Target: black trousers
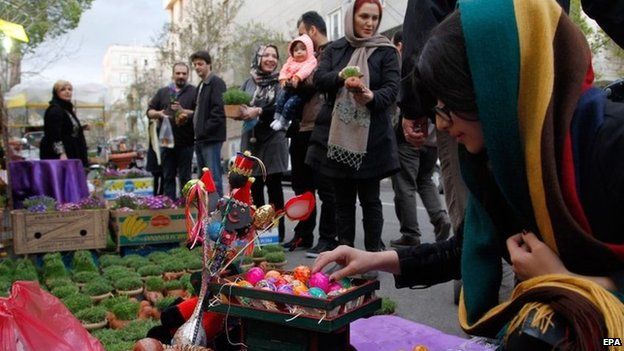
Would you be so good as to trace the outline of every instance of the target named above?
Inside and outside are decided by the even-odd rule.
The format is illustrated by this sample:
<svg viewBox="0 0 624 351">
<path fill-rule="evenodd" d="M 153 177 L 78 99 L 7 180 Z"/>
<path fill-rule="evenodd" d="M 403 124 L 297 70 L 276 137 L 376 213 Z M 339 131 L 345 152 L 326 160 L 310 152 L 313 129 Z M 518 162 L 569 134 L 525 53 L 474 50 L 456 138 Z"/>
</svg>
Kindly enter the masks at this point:
<svg viewBox="0 0 624 351">
<path fill-rule="evenodd" d="M 380 180 L 376 179 L 338 179 L 334 178 L 333 181 L 335 191 L 336 225 L 339 242 L 346 245 L 353 246 L 355 237 L 356 199 L 359 199 L 363 214 L 363 226 L 365 237 L 365 247 L 367 251 L 380 251 L 384 249 L 384 245 L 381 240 L 381 236 L 383 227 L 383 217 L 382 206 L 380 198 Z"/>
<path fill-rule="evenodd" d="M 319 242 L 323 241 L 330 243 L 335 241 L 336 233 L 336 226 L 333 185 L 331 181 L 326 177 L 315 171 L 309 166 L 305 162 L 306 155 L 308 148 L 311 131 L 295 133 L 291 138 L 289 152 L 290 150 L 292 173 L 292 188 L 296 195 L 302 194 L 308 191 L 313 193 L 317 192 L 321 202 L 319 224 Z M 306 241 L 313 242 L 313 233 L 316 225 L 317 207 L 306 221 L 301 221 L 294 227 L 294 237 L 299 237 Z"/>
<path fill-rule="evenodd" d="M 265 204 L 264 188 L 266 184 L 269 203 L 273 205 L 276 211 L 284 208 L 284 198 L 282 186 L 282 173 L 277 173 L 268 175 L 265 182 L 261 176 L 257 177 L 251 188 L 254 206 L 259 207 Z M 285 229 L 284 218 L 282 217 L 279 222 L 278 230 L 280 243 L 284 241 Z"/>
</svg>

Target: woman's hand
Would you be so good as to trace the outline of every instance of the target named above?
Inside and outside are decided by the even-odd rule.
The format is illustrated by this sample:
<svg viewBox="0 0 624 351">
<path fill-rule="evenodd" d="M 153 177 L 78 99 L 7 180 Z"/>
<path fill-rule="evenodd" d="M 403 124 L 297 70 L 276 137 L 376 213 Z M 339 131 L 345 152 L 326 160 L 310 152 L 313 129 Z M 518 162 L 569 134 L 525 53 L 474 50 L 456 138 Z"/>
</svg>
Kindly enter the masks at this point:
<svg viewBox="0 0 624 351">
<path fill-rule="evenodd" d="M 365 87 L 363 87 L 361 91 L 353 94 L 355 101 L 362 105 L 365 105 L 374 99 L 374 94 L 369 88 Z"/>
<path fill-rule="evenodd" d="M 66 160 L 68 159 L 66 154 L 64 153 L 62 153 L 59 158 L 61 159 L 59 160 Z"/>
<path fill-rule="evenodd" d="M 542 275 L 551 274 L 571 274 L 565 267 L 560 259 L 546 244 L 541 241 L 531 232 L 515 234 L 507 239 L 506 243 L 511 259 L 513 271 L 520 280 L 525 280 Z"/>
<path fill-rule="evenodd" d="M 259 117 L 262 113 L 262 108 L 258 107 L 252 107 L 245 105 L 241 105 L 241 117 L 236 119 L 239 120 L 248 120 Z"/>
<path fill-rule="evenodd" d="M 85 131 L 89 131 L 91 130 L 91 126 L 88 124 L 84 124 L 83 126 L 82 124 L 82 129 Z"/>
<path fill-rule="evenodd" d="M 364 273 L 373 270 L 381 270 L 395 274 L 399 274 L 400 270 L 398 254 L 394 250 L 378 252 L 369 252 L 342 245 L 332 251 L 321 253 L 315 261 L 312 271 L 314 273 L 321 270 L 330 263 L 335 262 L 343 267 L 330 275 L 330 280 L 335 281 L 348 276 Z"/>
</svg>

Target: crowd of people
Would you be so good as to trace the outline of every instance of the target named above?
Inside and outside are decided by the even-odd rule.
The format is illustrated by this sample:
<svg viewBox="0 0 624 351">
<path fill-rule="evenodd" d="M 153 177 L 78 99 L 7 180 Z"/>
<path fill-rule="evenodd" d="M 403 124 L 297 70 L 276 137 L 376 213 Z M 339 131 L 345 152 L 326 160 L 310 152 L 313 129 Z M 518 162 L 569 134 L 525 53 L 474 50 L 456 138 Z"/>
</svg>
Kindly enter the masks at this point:
<svg viewBox="0 0 624 351">
<path fill-rule="evenodd" d="M 344 37 L 329 43 L 323 18 L 317 12 L 306 12 L 297 23 L 298 36 L 289 44 L 286 63 L 280 70 L 278 46 L 262 42 L 252 58 L 250 76 L 240 88 L 253 97 L 241 110 L 241 150 L 248 150 L 266 164 L 266 178 L 256 169 L 252 194 L 255 206 L 265 205 L 264 186 L 270 203 L 280 210 L 285 205 L 281 179 L 291 161 L 293 190 L 298 194 L 313 190 L 320 200 L 317 246 L 313 246 L 317 215 L 299 223 L 287 242 L 283 221 L 279 225 L 279 239 L 289 249 L 307 248 L 307 257 L 317 257 L 314 272 L 335 261 L 342 266 L 331 275 L 332 279 L 379 270 L 394 273 L 397 287 L 424 287 L 462 277 L 464 284 L 460 305 L 460 324 L 468 333 L 489 336 L 505 335 L 506 350 L 561 347 L 582 350 L 600 350 L 602 338 L 624 336 L 624 216 L 624 159 L 624 106 L 608 99 L 602 91 L 591 86 L 594 78 L 588 41 L 567 15 L 568 0 L 479 0 L 463 1 L 409 0 L 403 30 L 390 39 L 378 33 L 384 9 L 379 0 L 357 0 L 348 5 L 344 22 Z M 195 151 L 199 168 L 209 167 L 222 196 L 220 153 L 227 132 L 222 97 L 227 85 L 211 70 L 211 55 L 201 50 L 189 58 L 201 81 L 197 88 L 187 83 L 190 67 L 183 62 L 173 65 L 173 82 L 156 93 L 147 112 L 152 124 L 149 170 L 161 173 L 164 195 L 178 198 L 176 178 L 183 184 L 190 178 L 191 157 Z M 71 84 L 62 81 L 54 86 L 54 97 L 46 114 L 46 136 L 42 145 L 42 158 L 83 158 L 82 152 L 69 151 L 84 144 L 81 126 L 71 108 Z M 380 180 L 391 176 L 400 231 L 390 243 L 397 250 L 387 250 L 381 239 L 384 221 L 380 196 Z M 621 20 L 604 11 L 622 9 L 621 3 L 583 0 L 583 6 L 620 45 L 623 40 Z M 420 194 L 434 229 L 436 243 L 422 243 L 416 212 L 416 194 Z M 499 304 L 502 259 L 510 263 L 519 283 L 508 301 Z M 174 147 L 158 147 L 158 126 L 168 119 L 174 134 Z M 441 162 L 445 194 L 445 207 L 430 179 L 437 159 Z M 365 251 L 354 248 L 358 199 L 362 210 Z M 345 86 L 350 68 L 358 67 L 359 86 Z"/>
</svg>

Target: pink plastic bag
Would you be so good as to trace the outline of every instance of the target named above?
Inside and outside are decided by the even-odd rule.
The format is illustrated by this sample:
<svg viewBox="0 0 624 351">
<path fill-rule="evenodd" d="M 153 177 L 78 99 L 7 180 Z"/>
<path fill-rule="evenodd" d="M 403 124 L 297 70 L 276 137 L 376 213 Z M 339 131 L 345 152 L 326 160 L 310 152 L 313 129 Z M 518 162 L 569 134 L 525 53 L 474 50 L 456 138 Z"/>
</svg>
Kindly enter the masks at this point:
<svg viewBox="0 0 624 351">
<path fill-rule="evenodd" d="M 44 350 L 71 351 L 75 350 L 94 351 L 104 351 L 103 347 L 97 339 L 91 336 L 88 332 L 59 299 L 41 289 L 37 282 L 19 282 L 13 284 L 10 298 L 0 298 L 0 351 L 27 351 Z"/>
</svg>

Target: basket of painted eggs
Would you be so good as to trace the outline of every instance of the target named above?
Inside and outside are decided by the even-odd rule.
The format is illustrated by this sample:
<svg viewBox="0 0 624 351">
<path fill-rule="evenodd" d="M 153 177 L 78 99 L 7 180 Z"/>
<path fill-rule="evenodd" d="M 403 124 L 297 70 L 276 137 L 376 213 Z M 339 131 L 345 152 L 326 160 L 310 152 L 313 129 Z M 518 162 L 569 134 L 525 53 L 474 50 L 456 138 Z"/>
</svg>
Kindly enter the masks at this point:
<svg viewBox="0 0 624 351">
<path fill-rule="evenodd" d="M 358 318 L 371 314 L 381 307 L 381 300 L 375 296 L 375 290 L 379 289 L 379 281 L 350 278 L 346 278 L 332 283 L 326 274 L 321 272 L 312 274 L 308 266 L 298 266 L 292 271 L 269 270 L 265 271 L 259 267 L 255 267 L 243 274 L 224 278 L 216 283 L 211 283 L 209 287 L 212 292 L 220 295 L 221 304 L 211 309 L 232 315 L 276 322 L 284 321 L 284 324 L 292 324 L 324 331 L 332 331 Z"/>
</svg>

